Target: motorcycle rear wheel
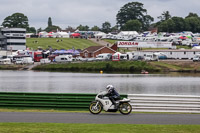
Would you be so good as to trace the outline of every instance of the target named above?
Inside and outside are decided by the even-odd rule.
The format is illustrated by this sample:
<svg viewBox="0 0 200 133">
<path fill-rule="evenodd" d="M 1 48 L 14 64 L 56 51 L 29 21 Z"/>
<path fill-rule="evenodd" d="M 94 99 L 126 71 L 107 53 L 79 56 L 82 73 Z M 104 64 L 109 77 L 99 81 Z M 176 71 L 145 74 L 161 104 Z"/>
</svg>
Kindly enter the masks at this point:
<svg viewBox="0 0 200 133">
<path fill-rule="evenodd" d="M 128 103 L 121 103 L 119 106 L 119 110 L 121 114 L 127 115 L 131 113 L 132 111 L 132 106 Z"/>
<path fill-rule="evenodd" d="M 97 102 L 98 101 L 94 101 L 90 104 L 89 109 L 89 111 L 93 114 L 99 114 L 102 110 L 102 106 L 99 102 L 98 105 Z M 96 103 L 97 105 L 96 107 Z"/>
</svg>

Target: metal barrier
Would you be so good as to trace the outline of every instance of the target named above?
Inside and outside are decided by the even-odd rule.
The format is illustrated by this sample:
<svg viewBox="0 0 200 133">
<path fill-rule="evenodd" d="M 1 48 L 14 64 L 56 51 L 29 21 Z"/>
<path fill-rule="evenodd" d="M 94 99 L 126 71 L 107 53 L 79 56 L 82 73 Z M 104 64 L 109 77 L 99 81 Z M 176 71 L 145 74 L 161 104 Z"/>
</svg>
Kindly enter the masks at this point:
<svg viewBox="0 0 200 133">
<path fill-rule="evenodd" d="M 67 93 L 27 93 L 9 92 L 0 92 L 0 107 L 4 107 L 25 108 L 38 108 L 57 109 L 77 110 L 87 110 L 91 101 L 94 101 L 96 94 L 87 94 Z M 127 97 L 127 95 L 121 95 L 122 99 L 124 97 Z"/>
<path fill-rule="evenodd" d="M 181 95 L 157 95 L 139 94 L 130 94 L 129 93 L 128 98 L 131 99 L 131 104 L 134 112 L 171 112 L 188 113 L 200 113 L 200 96 Z"/>
<path fill-rule="evenodd" d="M 20 108 L 18 107 L 33 108 L 46 108 L 55 109 L 59 108 L 72 109 L 80 110 L 88 108 L 89 105 L 92 100 L 94 100 L 95 96 L 95 94 L 68 94 L 50 93 L 26 93 L 4 92 L 0 92 L 0 106 L 3 107 L 15 107 Z"/>
<path fill-rule="evenodd" d="M 9 107 L 16 108 L 38 108 L 55 109 L 76 110 L 87 110 L 89 105 L 95 98 L 96 94 L 88 94 L 66 93 L 28 93 L 8 92 L 0 92 L 0 107 L 5 107 L 5 108 Z M 134 112 L 172 112 L 193 113 L 200 113 L 200 96 L 178 95 L 159 95 L 137 94 L 129 94 L 127 98 L 131 99 L 131 104 Z M 127 95 L 121 95 L 122 98 L 127 97 Z"/>
</svg>

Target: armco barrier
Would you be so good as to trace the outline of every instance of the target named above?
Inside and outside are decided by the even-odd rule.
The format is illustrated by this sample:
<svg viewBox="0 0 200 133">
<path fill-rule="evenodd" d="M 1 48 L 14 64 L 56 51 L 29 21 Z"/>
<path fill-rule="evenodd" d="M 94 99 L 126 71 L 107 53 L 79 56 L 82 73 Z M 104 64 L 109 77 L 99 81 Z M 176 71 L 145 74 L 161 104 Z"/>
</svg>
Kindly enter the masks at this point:
<svg viewBox="0 0 200 133">
<path fill-rule="evenodd" d="M 88 94 L 66 93 L 28 93 L 8 92 L 0 92 L 0 107 L 4 107 L 25 108 L 39 108 L 56 109 L 77 110 L 87 110 L 89 105 L 95 98 L 96 94 Z M 130 94 L 129 93 L 128 98 L 131 99 L 131 104 L 134 112 L 173 112 L 194 113 L 200 113 L 200 96 L 178 95 L 159 95 L 137 94 Z M 121 95 L 122 98 L 127 96 L 128 95 Z"/>
<path fill-rule="evenodd" d="M 89 106 L 89 105 L 95 98 L 96 94 L 87 94 L 67 93 L 28 93 L 8 92 L 0 92 L 0 107 L 5 107 L 24 108 L 39 108 L 58 109 L 77 110 L 87 110 Z M 127 97 L 127 95 L 120 95 L 123 97 Z"/>
<path fill-rule="evenodd" d="M 139 94 L 130 94 L 129 93 L 128 98 L 131 99 L 131 104 L 134 112 L 171 112 L 188 113 L 200 113 L 200 96 L 181 95 L 157 95 Z"/>
</svg>

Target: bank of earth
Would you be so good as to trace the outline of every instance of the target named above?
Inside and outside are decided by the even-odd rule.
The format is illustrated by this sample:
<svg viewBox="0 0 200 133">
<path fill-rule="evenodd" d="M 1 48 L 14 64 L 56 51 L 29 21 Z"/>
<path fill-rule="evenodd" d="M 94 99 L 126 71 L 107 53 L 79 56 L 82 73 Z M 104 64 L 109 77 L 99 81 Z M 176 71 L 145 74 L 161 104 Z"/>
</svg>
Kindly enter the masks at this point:
<svg viewBox="0 0 200 133">
<path fill-rule="evenodd" d="M 109 61 L 97 62 L 83 62 L 63 63 L 56 63 L 37 65 L 38 66 L 32 68 L 32 70 L 45 71 L 51 71 L 70 72 L 87 72 L 98 73 L 101 71 L 108 73 L 139 73 L 143 70 L 147 71 L 150 73 L 158 73 L 179 72 L 200 73 L 200 62 L 184 61 L 169 61 L 165 60 L 167 61 L 150 62 L 138 61 L 127 61 L 113 62 Z M 31 66 L 23 65 L 0 65 L 0 70 L 29 70 L 31 69 L 27 69 Z"/>
<path fill-rule="evenodd" d="M 33 70 L 46 71 L 57 71 L 76 72 L 99 72 L 101 71 L 109 73 L 139 73 L 143 70 L 147 71 L 151 73 L 157 73 L 176 72 L 200 72 L 200 64 L 199 62 L 183 61 L 164 61 L 154 62 L 134 61 L 127 61 L 113 62 L 109 62 L 103 61 L 105 62 L 83 62 L 69 63 L 49 64 L 39 65 L 33 68 Z"/>
</svg>

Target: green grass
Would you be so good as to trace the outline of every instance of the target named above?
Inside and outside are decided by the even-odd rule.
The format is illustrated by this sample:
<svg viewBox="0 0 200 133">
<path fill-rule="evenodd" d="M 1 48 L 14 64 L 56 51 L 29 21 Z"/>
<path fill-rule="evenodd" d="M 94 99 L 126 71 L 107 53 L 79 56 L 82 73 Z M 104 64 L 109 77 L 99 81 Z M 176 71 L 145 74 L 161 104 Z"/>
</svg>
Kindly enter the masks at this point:
<svg viewBox="0 0 200 133">
<path fill-rule="evenodd" d="M 46 71 L 58 71 L 63 72 L 61 71 L 70 72 L 93 72 L 91 73 L 98 72 L 98 74 L 101 70 L 105 73 L 140 73 L 142 69 L 148 71 L 152 73 L 165 72 L 200 72 L 200 67 L 197 63 L 191 62 L 186 63 L 182 62 L 176 62 L 170 61 L 172 62 L 160 61 L 154 61 L 150 62 L 138 61 L 100 61 L 98 62 L 80 62 L 66 63 L 62 63 L 46 64 L 37 66 L 33 68 L 33 70 Z M 24 66 L 16 65 L 0 65 L 0 70 L 17 70 L 23 67 Z"/>
<path fill-rule="evenodd" d="M 159 69 L 163 69 L 174 70 L 174 71 L 182 69 L 182 66 L 181 66 L 170 64 L 163 62 L 150 62 L 150 64 L 154 64 L 152 65 L 156 66 L 161 68 Z"/>
<path fill-rule="evenodd" d="M 21 65 L 0 65 L 0 70 L 17 70 L 21 68 Z"/>
<path fill-rule="evenodd" d="M 72 124 L 52 123 L 0 123 L 0 133 L 198 133 L 200 129 L 200 125 L 143 125 L 123 124 Z"/>
<path fill-rule="evenodd" d="M 177 45 L 177 49 L 181 49 L 182 48 L 187 49 L 191 49 L 191 47 L 187 46 Z"/>
<path fill-rule="evenodd" d="M 155 71 L 159 70 L 152 67 L 152 66 L 145 62 L 139 61 L 115 61 L 117 62 L 111 61 L 107 62 L 103 62 L 99 61 L 101 62 L 93 62 L 77 63 L 73 63 L 55 64 L 49 64 L 36 66 L 33 70 L 52 71 L 62 71 L 87 72 L 98 72 L 102 70 L 103 71 L 108 73 L 117 72 L 129 72 L 127 73 L 140 72 L 144 69 L 148 71 Z"/>
<path fill-rule="evenodd" d="M 169 48 L 142 48 L 142 50 L 167 50 Z"/>
<path fill-rule="evenodd" d="M 179 64 L 179 63 L 174 62 L 168 63 L 170 62 L 164 62 L 161 61 L 157 62 L 150 62 L 151 65 L 156 67 L 157 68 L 161 70 L 159 71 L 179 71 L 179 72 L 183 71 L 187 72 L 185 71 L 196 71 L 194 70 L 200 71 L 200 67 L 196 66 L 193 62 L 185 64 L 184 62 Z"/>
<path fill-rule="evenodd" d="M 104 39 L 104 41 L 105 41 L 112 44 L 116 43 L 116 42 L 120 40 L 114 40 L 108 39 Z"/>
<path fill-rule="evenodd" d="M 99 45 L 95 43 L 87 39 L 88 40 L 84 39 L 74 38 L 75 39 L 71 38 L 28 38 L 25 40 L 27 41 L 26 45 L 31 49 L 35 49 L 34 50 L 38 49 L 38 47 L 45 49 L 49 48 L 50 45 L 53 49 L 72 49 L 74 47 L 76 49 L 82 49 L 86 48 L 90 46 L 94 46 Z M 57 42 L 56 40 L 58 39 L 60 40 L 62 39 L 62 41 Z M 38 41 L 38 43 L 34 43 L 34 41 Z"/>
<path fill-rule="evenodd" d="M 49 71 L 64 71 L 69 72 L 67 71 L 74 72 L 98 72 L 102 70 L 103 71 L 106 73 L 139 73 L 143 70 L 145 70 L 152 73 L 165 72 L 195 72 L 200 71 L 200 67 L 196 68 L 194 68 L 194 65 L 196 64 L 190 63 L 184 64 L 184 62 L 182 63 L 167 62 L 157 61 L 150 62 L 138 61 L 111 61 L 105 62 L 88 62 L 82 63 L 84 62 L 76 63 L 71 63 L 57 64 L 53 64 L 41 65 L 37 66 L 32 70 Z"/>
</svg>

